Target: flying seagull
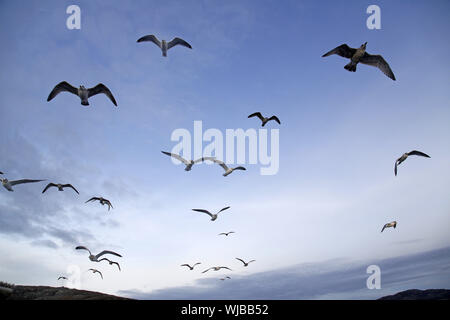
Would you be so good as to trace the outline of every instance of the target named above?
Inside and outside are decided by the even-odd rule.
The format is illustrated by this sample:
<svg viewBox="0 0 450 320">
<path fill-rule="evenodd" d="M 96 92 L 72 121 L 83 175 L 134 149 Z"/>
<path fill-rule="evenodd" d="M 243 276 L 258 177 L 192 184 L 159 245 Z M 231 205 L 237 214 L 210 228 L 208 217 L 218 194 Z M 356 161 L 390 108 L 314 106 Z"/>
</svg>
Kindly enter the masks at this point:
<svg viewBox="0 0 450 320">
<path fill-rule="evenodd" d="M 167 58 L 167 51 L 171 48 L 177 45 L 181 45 L 186 47 L 192 49 L 191 45 L 182 39 L 177 37 L 175 37 L 172 41 L 168 42 L 165 40 L 160 41 L 153 35 L 149 35 L 141 37 L 137 40 L 138 44 L 140 42 L 149 41 L 155 43 L 162 51 L 162 55 Z"/>
<path fill-rule="evenodd" d="M 103 258 L 98 261 L 99 262 L 100 262 L 104 260 L 108 261 L 110 265 L 116 264 L 118 267 L 119 271 L 121 271 L 121 268 L 119 263 L 117 262 L 112 261 L 107 258 Z"/>
<path fill-rule="evenodd" d="M 224 278 L 219 279 L 223 281 L 225 280 L 228 279 L 231 279 L 231 277 L 227 276 Z"/>
<path fill-rule="evenodd" d="M 232 173 L 235 170 L 246 170 L 246 168 L 242 166 L 237 167 L 233 168 L 230 168 L 222 161 L 215 159 L 213 161 L 221 166 L 225 171 L 226 172 L 222 175 L 225 177 Z"/>
<path fill-rule="evenodd" d="M 230 268 L 222 266 L 217 266 L 219 267 L 212 267 L 207 269 L 201 272 L 204 273 L 205 273 L 209 271 L 209 270 L 218 271 L 221 269 L 226 269 L 232 271 Z"/>
<path fill-rule="evenodd" d="M 108 98 L 112 101 L 115 106 L 117 106 L 117 102 L 111 92 L 104 84 L 100 83 L 94 87 L 90 88 L 86 88 L 82 85 L 78 88 L 74 87 L 67 82 L 63 81 L 56 85 L 49 95 L 47 101 L 52 100 L 55 96 L 61 92 L 66 91 L 78 96 L 81 100 L 81 105 L 89 106 L 88 98 L 98 94 L 102 93 L 108 96 Z"/>
<path fill-rule="evenodd" d="M 262 127 L 264 127 L 267 122 L 273 120 L 274 120 L 280 124 L 281 124 L 280 121 L 277 116 L 274 115 L 269 118 L 264 117 L 260 112 L 256 112 L 248 116 L 248 118 L 255 117 L 255 116 L 259 118 L 262 122 Z"/>
<path fill-rule="evenodd" d="M 9 180 L 5 178 L 3 179 L 0 178 L 1 181 L 4 188 L 8 189 L 7 190 L 12 192 L 13 191 L 12 186 L 19 184 L 30 183 L 34 183 L 44 181 L 46 180 L 37 180 L 25 179 L 9 181 Z"/>
<path fill-rule="evenodd" d="M 387 223 L 384 225 L 381 231 L 382 232 L 383 232 L 385 228 L 389 228 L 391 227 L 396 228 L 397 223 L 396 221 L 392 221 L 394 222 Z"/>
<path fill-rule="evenodd" d="M 109 212 L 110 208 L 114 208 L 113 207 L 110 201 L 102 197 L 92 197 L 92 198 L 86 201 L 85 203 L 92 201 L 98 201 L 103 205 L 108 205 L 108 210 Z"/>
<path fill-rule="evenodd" d="M 384 74 L 393 80 L 396 80 L 394 75 L 388 63 L 384 59 L 381 55 L 373 55 L 369 54 L 365 51 L 366 49 L 367 41 L 358 48 L 359 49 L 351 48 L 346 44 L 343 44 L 324 54 L 322 57 L 326 57 L 331 55 L 336 54 L 342 57 L 350 59 L 350 63 L 344 66 L 345 69 L 352 72 L 355 72 L 358 63 L 361 63 L 376 67 L 381 70 Z"/>
<path fill-rule="evenodd" d="M 247 267 L 249 263 L 256 261 L 257 260 L 250 260 L 249 262 L 245 262 L 245 261 L 239 258 L 235 258 L 240 261 L 244 264 L 244 267 Z"/>
<path fill-rule="evenodd" d="M 89 249 L 83 246 L 78 246 L 74 249 L 79 250 L 87 250 L 89 253 L 89 259 L 94 262 L 98 262 L 101 260 L 98 260 L 101 256 L 107 254 L 111 254 L 119 257 L 123 257 L 121 255 L 112 251 L 105 250 L 100 253 L 96 255 L 93 255 Z"/>
<path fill-rule="evenodd" d="M 43 193 L 49 189 L 51 187 L 57 187 L 59 191 L 63 191 L 63 188 L 69 187 L 73 189 L 78 195 L 80 193 L 70 184 L 59 184 L 49 183 L 42 192 Z"/>
<path fill-rule="evenodd" d="M 64 276 L 60 276 L 59 278 L 58 276 L 58 280 L 63 279 L 64 280 L 68 280 L 68 278 Z"/>
<path fill-rule="evenodd" d="M 223 235 L 227 236 L 232 233 L 236 233 L 233 231 L 229 231 L 231 232 L 224 232 L 217 234 L 219 235 Z"/>
<path fill-rule="evenodd" d="M 202 209 L 192 209 L 193 211 L 202 212 L 207 214 L 211 217 L 211 221 L 214 221 L 218 218 L 218 214 L 221 212 L 226 210 L 230 208 L 230 206 L 228 206 L 223 208 L 215 214 L 210 213 L 208 210 Z"/>
<path fill-rule="evenodd" d="M 186 165 L 185 171 L 190 171 L 193 165 L 197 163 L 202 162 L 206 160 L 210 160 L 212 161 L 216 159 L 213 157 L 203 157 L 196 160 L 187 160 L 181 157 L 180 155 L 163 151 L 161 151 L 162 153 L 172 157 L 182 162 Z"/>
<path fill-rule="evenodd" d="M 92 269 L 92 268 L 87 271 L 93 271 L 94 275 L 95 273 L 99 273 L 102 279 L 103 279 L 103 276 L 101 272 L 96 269 Z"/>
<path fill-rule="evenodd" d="M 191 270 L 193 270 L 195 266 L 200 264 L 202 263 L 198 262 L 196 263 L 191 266 L 188 264 L 183 264 L 180 266 L 185 266 L 189 268 Z"/>
<path fill-rule="evenodd" d="M 401 157 L 396 160 L 394 169 L 395 177 L 397 174 L 397 166 L 399 165 L 409 157 L 407 156 L 414 155 L 421 156 L 425 157 L 430 158 L 430 156 L 424 153 L 419 151 L 414 150 L 403 154 Z"/>
</svg>

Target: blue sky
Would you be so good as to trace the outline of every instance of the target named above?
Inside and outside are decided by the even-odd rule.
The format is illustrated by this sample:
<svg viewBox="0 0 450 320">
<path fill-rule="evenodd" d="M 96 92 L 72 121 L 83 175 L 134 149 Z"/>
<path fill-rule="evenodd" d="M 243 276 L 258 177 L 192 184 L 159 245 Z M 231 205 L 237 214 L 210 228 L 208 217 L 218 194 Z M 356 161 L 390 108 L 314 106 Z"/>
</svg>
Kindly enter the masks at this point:
<svg viewBox="0 0 450 320">
<path fill-rule="evenodd" d="M 111 293 L 136 290 L 143 292 L 196 285 L 206 276 L 179 268 L 179 264 L 202 261 L 202 267 L 229 264 L 236 276 L 251 279 L 252 275 L 338 259 L 368 262 L 412 255 L 448 247 L 450 159 L 449 61 L 446 57 L 450 44 L 444 36 L 449 29 L 447 1 L 384 1 L 378 2 L 348 1 L 337 6 L 333 1 L 162 1 L 44 1 L 24 3 L 0 1 L 0 35 L 2 39 L 0 85 L 1 153 L 0 168 L 8 179 L 41 178 L 56 182 L 70 182 L 78 188 L 80 196 L 68 191 L 40 194 L 45 184 L 18 186 L 13 194 L 0 189 L 0 279 L 20 284 L 56 285 L 55 279 L 71 265 L 78 265 L 84 271 L 93 266 L 84 254 L 73 250 L 79 243 L 98 251 L 112 249 L 123 253 L 121 274 L 108 265 L 101 266 L 105 281 L 83 274 L 83 288 Z M 203 165 L 186 172 L 160 153 L 176 145 L 170 138 L 173 131 L 181 127 L 192 131 L 194 120 L 202 120 L 205 129 L 258 128 L 259 122 L 246 116 L 256 111 L 280 117 L 281 127 L 273 122 L 266 126 L 280 129 L 280 171 L 274 176 L 261 176 L 260 165 L 246 165 L 247 169 L 224 178 L 220 167 Z M 337 56 L 322 58 L 322 54 L 343 43 L 356 47 L 367 41 L 367 52 L 382 55 L 388 61 L 398 81 L 392 81 L 375 68 L 359 64 L 356 74 L 343 69 L 347 61 Z M 105 96 L 93 96 L 87 109 L 73 95 L 61 94 L 50 102 L 45 101 L 53 86 L 62 81 L 92 87 L 101 81 L 111 89 L 119 105 L 116 109 Z M 178 36 L 191 43 L 193 50 L 175 46 L 165 59 L 153 43 L 135 43 L 138 38 L 149 33 L 168 40 Z M 81 30 L 66 29 L 66 8 L 74 3 L 81 7 Z M 432 159 L 410 158 L 399 167 L 399 176 L 393 177 L 393 163 L 402 153 L 415 149 L 428 153 Z M 368 30 L 366 8 L 373 3 L 381 7 L 382 30 Z M 217 210 L 227 205 L 232 208 L 213 223 L 205 216 L 190 211 L 193 207 Z M 99 194 L 111 200 L 115 208 L 108 213 L 104 207 L 83 202 Z M 379 233 L 383 223 L 398 220 L 398 229 Z M 234 257 L 258 260 L 243 270 Z M 220 238 L 218 232 L 236 230 L 234 237 Z M 206 275 L 213 280 L 222 274 Z"/>
</svg>

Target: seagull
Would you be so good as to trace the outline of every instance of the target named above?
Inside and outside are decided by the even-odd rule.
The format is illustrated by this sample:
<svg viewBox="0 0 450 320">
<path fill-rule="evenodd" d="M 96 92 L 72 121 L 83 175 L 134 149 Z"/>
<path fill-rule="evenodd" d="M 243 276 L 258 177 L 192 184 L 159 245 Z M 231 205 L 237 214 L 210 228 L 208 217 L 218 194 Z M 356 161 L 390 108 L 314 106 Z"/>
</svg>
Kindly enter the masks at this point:
<svg viewBox="0 0 450 320">
<path fill-rule="evenodd" d="M 366 49 L 367 41 L 358 48 L 359 49 L 351 48 L 346 44 L 343 44 L 328 52 L 321 57 L 326 57 L 331 55 L 336 54 L 342 57 L 347 58 L 351 60 L 348 64 L 344 66 L 345 69 L 355 73 L 358 62 L 379 68 L 384 74 L 393 80 L 396 80 L 394 75 L 388 63 L 384 59 L 381 55 L 373 55 L 369 54 L 365 51 Z"/>
<path fill-rule="evenodd" d="M 92 268 L 87 271 L 93 271 L 94 275 L 95 273 L 99 273 L 102 279 L 103 279 L 103 276 L 101 272 L 96 269 L 92 269 Z"/>
<path fill-rule="evenodd" d="M 113 207 L 110 201 L 102 197 L 92 197 L 92 198 L 85 202 L 86 203 L 91 201 L 95 201 L 97 200 L 103 205 L 108 205 L 108 210 L 109 212 L 110 208 L 114 208 Z"/>
<path fill-rule="evenodd" d="M 281 124 L 279 118 L 274 115 L 269 118 L 263 117 L 261 113 L 260 112 L 256 112 L 248 116 L 248 118 L 255 117 L 255 116 L 259 118 L 262 122 L 262 127 L 264 127 L 267 122 L 273 120 L 274 120 L 280 124 Z"/>
<path fill-rule="evenodd" d="M 5 188 L 9 191 L 13 192 L 12 186 L 19 184 L 30 183 L 40 182 L 46 180 L 37 180 L 25 179 L 9 181 L 9 180 L 5 178 L 3 179 L 0 178 L 1 181 L 4 188 Z"/>
<path fill-rule="evenodd" d="M 190 171 L 193 165 L 197 163 L 202 162 L 206 160 L 210 160 L 212 161 L 216 159 L 213 157 L 203 157 L 196 160 L 195 161 L 191 160 L 187 160 L 181 157 L 180 155 L 163 151 L 161 151 L 162 153 L 172 157 L 182 162 L 186 165 L 185 171 Z"/>
<path fill-rule="evenodd" d="M 201 272 L 204 273 L 205 273 L 209 271 L 209 270 L 218 271 L 221 269 L 226 269 L 232 271 L 230 268 L 222 266 L 217 266 L 219 267 L 212 267 L 207 269 Z"/>
<path fill-rule="evenodd" d="M 64 276 L 60 276 L 58 279 L 58 280 L 63 279 L 64 280 L 68 280 L 68 278 Z"/>
<path fill-rule="evenodd" d="M 69 187 L 73 189 L 78 195 L 80 193 L 70 184 L 59 184 L 49 183 L 42 192 L 43 193 L 49 189 L 51 187 L 57 187 L 59 191 L 63 191 L 63 188 Z"/>
<path fill-rule="evenodd" d="M 200 264 L 202 263 L 198 262 L 196 263 L 191 266 L 188 264 L 183 264 L 180 266 L 185 266 L 189 268 L 191 270 L 193 270 L 195 266 Z"/>
<path fill-rule="evenodd" d="M 224 278 L 219 279 L 223 281 L 225 280 L 228 279 L 231 279 L 231 277 L 227 276 Z"/>
<path fill-rule="evenodd" d="M 396 160 L 394 169 L 395 177 L 397 174 L 397 166 L 399 165 L 409 157 L 407 156 L 414 155 L 421 156 L 425 157 L 430 158 L 430 156 L 424 153 L 419 151 L 414 150 L 403 154 L 401 157 Z"/>
<path fill-rule="evenodd" d="M 105 250 L 100 253 L 96 255 L 93 255 L 89 249 L 83 246 L 78 246 L 74 249 L 78 250 L 82 249 L 83 250 L 87 250 L 89 253 L 89 259 L 94 262 L 98 262 L 101 260 L 98 260 L 101 256 L 107 254 L 111 254 L 119 257 L 123 257 L 121 255 L 112 251 Z"/>
<path fill-rule="evenodd" d="M 226 210 L 230 208 L 230 206 L 228 206 L 223 208 L 215 214 L 213 214 L 208 211 L 204 209 L 192 209 L 193 211 L 202 212 L 208 214 L 210 217 L 211 215 L 211 221 L 215 221 L 218 217 L 218 214 L 221 212 Z"/>
<path fill-rule="evenodd" d="M 167 51 L 171 48 L 177 45 L 181 45 L 186 47 L 192 49 L 191 45 L 182 39 L 177 37 L 175 37 L 172 41 L 168 42 L 165 40 L 160 41 L 153 35 L 149 35 L 141 37 L 137 41 L 137 42 L 150 41 L 156 44 L 162 51 L 162 55 L 167 58 Z"/>
<path fill-rule="evenodd" d="M 381 231 L 382 233 L 386 227 L 387 228 L 391 227 L 396 228 L 397 223 L 396 221 L 392 221 L 394 222 L 387 223 L 384 225 Z"/>
<path fill-rule="evenodd" d="M 217 160 L 213 160 L 214 162 L 219 164 L 225 171 L 226 172 L 222 175 L 225 177 L 232 173 L 235 170 L 246 170 L 246 168 L 241 166 L 233 168 L 229 168 L 223 161 Z"/>
<path fill-rule="evenodd" d="M 249 262 L 245 262 L 245 261 L 239 258 L 235 258 L 240 261 L 244 264 L 244 267 L 247 267 L 249 263 L 256 261 L 257 260 L 250 260 Z"/>
<path fill-rule="evenodd" d="M 232 233 L 236 233 L 233 231 L 229 231 L 231 232 L 224 232 L 217 234 L 219 235 L 223 235 L 227 236 Z"/>
<path fill-rule="evenodd" d="M 118 267 L 119 271 L 121 271 L 121 268 L 118 262 L 116 262 L 112 261 L 107 258 L 103 258 L 98 261 L 99 262 L 100 262 L 104 260 L 108 261 L 110 265 L 116 264 Z"/>
<path fill-rule="evenodd" d="M 81 99 L 81 105 L 89 106 L 88 98 L 98 94 L 102 93 L 108 96 L 108 98 L 112 101 L 115 106 L 117 106 L 116 100 L 109 89 L 105 85 L 101 83 L 98 84 L 94 87 L 90 88 L 86 88 L 82 85 L 78 88 L 74 87 L 67 82 L 63 81 L 56 85 L 49 95 L 47 101 L 52 100 L 55 96 L 61 92 L 66 91 L 76 95 Z"/>
</svg>

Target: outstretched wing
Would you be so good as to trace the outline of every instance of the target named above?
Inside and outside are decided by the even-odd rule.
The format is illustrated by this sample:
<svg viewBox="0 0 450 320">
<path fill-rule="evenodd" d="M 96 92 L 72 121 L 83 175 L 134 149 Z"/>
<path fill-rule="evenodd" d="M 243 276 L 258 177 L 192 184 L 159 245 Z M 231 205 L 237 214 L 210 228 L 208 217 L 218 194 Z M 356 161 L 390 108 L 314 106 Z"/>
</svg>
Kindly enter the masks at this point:
<svg viewBox="0 0 450 320">
<path fill-rule="evenodd" d="M 117 262 L 111 261 L 113 262 L 109 262 L 112 264 L 116 264 L 118 267 L 119 271 L 121 271 L 121 268 L 119 263 Z"/>
<path fill-rule="evenodd" d="M 395 163 L 394 171 L 395 175 L 396 177 L 397 175 L 397 171 L 398 159 Z"/>
<path fill-rule="evenodd" d="M 46 193 L 44 192 L 46 191 L 51 187 L 56 187 L 57 185 L 53 183 L 49 183 L 44 189 L 42 192 L 42 193 Z"/>
<path fill-rule="evenodd" d="M 247 263 L 255 262 L 257 260 L 251 260 Z"/>
<path fill-rule="evenodd" d="M 220 165 L 225 171 L 229 170 L 229 168 L 224 162 L 220 160 L 215 159 L 212 161 Z"/>
<path fill-rule="evenodd" d="M 366 52 L 365 52 L 363 56 L 361 57 L 359 61 L 364 64 L 369 65 L 376 67 L 381 70 L 384 74 L 393 80 L 396 80 L 394 75 L 389 65 L 384 59 L 381 55 L 371 55 Z"/>
<path fill-rule="evenodd" d="M 219 214 L 221 212 L 226 210 L 230 208 L 230 206 L 228 206 L 221 209 L 221 210 L 216 213 Z"/>
<path fill-rule="evenodd" d="M 102 200 L 98 197 L 92 197 L 92 198 L 86 201 L 85 203 L 92 201 L 98 200 L 98 201 Z"/>
<path fill-rule="evenodd" d="M 186 47 L 192 49 L 191 45 L 184 40 L 180 38 L 176 37 L 172 40 L 173 41 L 168 42 L 168 44 L 167 48 L 169 49 L 177 45 L 181 45 Z"/>
<path fill-rule="evenodd" d="M 220 269 L 227 269 L 231 271 L 233 271 L 229 268 L 224 266 L 221 266 Z"/>
<path fill-rule="evenodd" d="M 200 158 L 194 161 L 194 163 L 203 162 L 207 160 L 214 161 L 215 159 L 215 157 L 203 157 L 201 158 Z"/>
<path fill-rule="evenodd" d="M 115 106 L 117 106 L 117 103 L 114 97 L 111 92 L 104 84 L 100 83 L 99 84 L 92 88 L 89 88 L 88 91 L 88 97 L 91 97 L 97 94 L 103 93 L 103 94 L 107 95 L 110 100 L 112 101 Z"/>
<path fill-rule="evenodd" d="M 67 187 L 72 188 L 78 195 L 79 193 L 75 187 L 74 187 L 70 184 L 66 184 L 61 186 L 64 188 Z"/>
<path fill-rule="evenodd" d="M 264 119 L 264 118 L 260 112 L 256 112 L 248 116 L 248 118 L 255 117 L 255 116 L 258 117 L 262 122 Z"/>
<path fill-rule="evenodd" d="M 414 155 L 421 156 L 425 157 L 430 158 L 430 156 L 422 152 L 415 150 L 412 151 L 407 154 L 410 155 Z"/>
<path fill-rule="evenodd" d="M 179 266 L 185 266 L 189 268 L 190 268 L 192 267 L 188 264 L 183 264 Z"/>
<path fill-rule="evenodd" d="M 91 251 L 87 248 L 83 246 L 78 246 L 74 249 L 78 250 L 82 249 L 80 250 L 87 250 L 91 256 Z"/>
<path fill-rule="evenodd" d="M 47 99 L 47 101 L 48 101 L 52 100 L 55 96 L 61 92 L 66 91 L 76 95 L 78 95 L 78 89 L 69 84 L 68 82 L 64 81 L 56 85 L 52 91 L 50 93 Z"/>
<path fill-rule="evenodd" d="M 382 229 L 381 232 L 383 232 L 387 225 L 388 224 L 385 224 Z"/>
<path fill-rule="evenodd" d="M 326 57 L 331 55 L 336 54 L 342 57 L 346 58 L 350 58 L 355 54 L 356 50 L 357 49 L 351 48 L 346 44 L 343 44 L 322 55 L 322 57 Z"/>
<path fill-rule="evenodd" d="M 245 265 L 247 263 L 245 261 L 239 258 L 235 258 L 240 261 Z"/>
<path fill-rule="evenodd" d="M 155 37 L 157 36 L 151 35 L 147 35 L 138 39 L 137 42 L 141 42 L 148 41 L 155 43 L 160 49 L 161 47 L 161 42 Z"/>
<path fill-rule="evenodd" d="M 201 272 L 204 273 L 205 273 L 214 268 L 212 267 L 207 269 L 203 271 Z"/>
<path fill-rule="evenodd" d="M 100 253 L 96 255 L 96 259 L 97 259 L 103 255 L 107 254 L 111 254 L 119 257 L 123 257 L 121 255 L 117 253 L 112 251 L 105 250 Z"/>
<path fill-rule="evenodd" d="M 234 170 L 246 170 L 246 168 L 241 166 L 234 168 Z"/>
<path fill-rule="evenodd" d="M 26 183 L 32 183 L 44 181 L 46 180 L 36 180 L 26 179 L 22 179 L 20 180 L 11 181 L 9 182 L 12 186 L 14 185 Z"/>
<path fill-rule="evenodd" d="M 277 116 L 273 116 L 269 118 L 269 122 L 271 120 L 275 120 L 278 124 L 282 124 L 281 123 L 278 117 Z"/>
<path fill-rule="evenodd" d="M 181 157 L 180 155 L 176 154 L 163 151 L 161 151 L 162 153 L 172 157 L 182 162 L 186 165 L 188 165 L 190 162 L 187 160 Z"/>
<path fill-rule="evenodd" d="M 192 209 L 193 211 L 202 212 L 207 214 L 212 217 L 214 216 L 208 211 L 203 209 Z"/>
</svg>

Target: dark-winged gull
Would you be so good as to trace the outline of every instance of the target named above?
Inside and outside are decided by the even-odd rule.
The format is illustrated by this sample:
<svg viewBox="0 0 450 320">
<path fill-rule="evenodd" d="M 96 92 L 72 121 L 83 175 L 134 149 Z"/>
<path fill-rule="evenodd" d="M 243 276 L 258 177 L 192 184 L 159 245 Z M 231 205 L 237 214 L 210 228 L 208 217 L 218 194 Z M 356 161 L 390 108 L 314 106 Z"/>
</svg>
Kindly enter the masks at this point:
<svg viewBox="0 0 450 320">
<path fill-rule="evenodd" d="M 44 181 L 46 180 L 36 180 L 28 179 L 14 180 L 10 181 L 7 179 L 6 178 L 2 179 L 0 178 L 1 181 L 4 188 L 11 192 L 15 190 L 12 189 L 12 186 L 20 184 L 29 183 L 34 183 Z"/>
<path fill-rule="evenodd" d="M 350 48 L 347 44 L 343 44 L 324 54 L 322 57 L 326 57 L 331 55 L 336 54 L 342 57 L 347 58 L 351 60 L 348 64 L 344 66 L 345 69 L 352 72 L 355 72 L 358 63 L 362 63 L 368 65 L 376 67 L 381 70 L 384 74 L 393 80 L 396 80 L 394 75 L 388 63 L 384 59 L 381 55 L 373 55 L 369 54 L 365 51 L 366 49 L 367 41 L 358 48 Z"/>
<path fill-rule="evenodd" d="M 212 161 L 216 159 L 213 157 L 203 157 L 196 160 L 187 160 L 180 156 L 180 155 L 168 152 L 162 151 L 160 151 L 164 154 L 172 157 L 180 161 L 184 164 L 186 165 L 185 171 L 189 171 L 191 170 L 193 165 L 200 162 L 205 162 L 203 161 L 208 160 Z"/>
<path fill-rule="evenodd" d="M 99 273 L 102 279 L 103 279 L 103 275 L 102 274 L 99 270 L 95 269 L 91 269 L 93 268 L 89 269 L 88 271 L 92 271 L 95 275 L 95 273 Z"/>
<path fill-rule="evenodd" d="M 162 51 L 162 55 L 167 58 L 167 51 L 171 48 L 177 45 L 181 45 L 186 47 L 192 49 L 191 45 L 181 38 L 175 37 L 172 41 L 168 42 L 165 40 L 160 41 L 153 35 L 147 35 L 142 37 L 137 40 L 138 44 L 140 42 L 148 41 L 152 42 L 158 46 Z"/>
<path fill-rule="evenodd" d="M 230 231 L 228 232 L 224 232 L 217 234 L 219 235 L 223 235 L 227 236 L 232 233 L 236 233 L 234 231 Z"/>
<path fill-rule="evenodd" d="M 244 267 L 247 267 L 249 263 L 256 261 L 257 260 L 251 260 L 247 262 L 246 262 L 243 260 L 239 258 L 235 258 L 240 261 L 244 264 Z"/>
<path fill-rule="evenodd" d="M 93 261 L 94 262 L 99 262 L 99 260 L 98 260 L 102 255 L 109 254 L 114 255 L 119 257 L 123 257 L 121 255 L 112 251 L 105 250 L 96 255 L 93 255 L 90 250 L 86 247 L 82 246 L 78 246 L 74 249 L 79 250 L 87 250 L 89 253 L 89 260 Z"/>
<path fill-rule="evenodd" d="M 223 280 L 230 279 L 232 278 L 228 276 L 227 276 L 224 278 L 220 278 L 220 280 L 225 281 Z"/>
<path fill-rule="evenodd" d="M 259 118 L 262 122 L 262 127 L 264 127 L 268 121 L 274 120 L 279 124 L 281 124 L 280 121 L 277 116 L 274 115 L 269 118 L 264 117 L 260 112 L 256 112 L 248 116 L 248 118 L 255 117 L 255 116 Z"/>
<path fill-rule="evenodd" d="M 58 276 L 58 280 L 64 279 L 62 280 L 68 280 L 68 278 L 64 276 L 60 276 L 59 278 Z"/>
<path fill-rule="evenodd" d="M 102 205 L 106 205 L 105 204 L 108 206 L 108 210 L 109 212 L 110 208 L 114 208 L 113 207 L 110 201 L 109 200 L 102 197 L 92 197 L 92 198 L 86 201 L 85 203 L 92 201 L 99 201 Z"/>
<path fill-rule="evenodd" d="M 113 103 L 117 107 L 117 103 L 111 92 L 104 84 L 100 83 L 94 87 L 90 88 L 86 88 L 82 85 L 78 88 L 74 87 L 67 82 L 63 81 L 56 85 L 49 95 L 47 101 L 52 100 L 55 96 L 61 92 L 66 91 L 78 96 L 81 100 L 81 105 L 89 106 L 88 98 L 101 93 L 105 94 Z"/>
<path fill-rule="evenodd" d="M 121 270 L 121 268 L 119 263 L 114 261 L 112 261 L 107 258 L 103 258 L 98 261 L 99 262 L 104 261 L 104 260 L 109 262 L 109 266 L 110 265 L 116 264 L 120 272 Z"/>
<path fill-rule="evenodd" d="M 223 266 L 219 266 L 215 267 L 211 267 L 201 272 L 204 273 L 205 273 L 209 271 L 209 270 L 218 271 L 222 269 L 226 269 L 232 271 L 230 268 Z"/>
<path fill-rule="evenodd" d="M 215 214 L 210 213 L 208 210 L 202 209 L 192 209 L 193 211 L 200 212 L 208 214 L 211 218 L 211 221 L 215 221 L 218 217 L 218 214 L 221 212 L 226 210 L 230 208 L 230 206 L 228 206 L 223 208 Z"/>
<path fill-rule="evenodd" d="M 396 221 L 392 221 L 394 222 L 387 223 L 384 225 L 381 231 L 382 233 L 386 227 L 387 228 L 393 227 L 395 230 L 397 223 Z"/>
<path fill-rule="evenodd" d="M 224 162 L 216 159 L 213 161 L 221 166 L 225 171 L 226 172 L 222 175 L 225 177 L 232 173 L 233 171 L 238 170 L 246 170 L 246 168 L 242 166 L 240 166 L 233 168 L 228 167 Z"/>
<path fill-rule="evenodd" d="M 67 187 L 71 188 L 78 194 L 80 193 L 70 184 L 60 184 L 50 183 L 44 188 L 45 189 L 41 192 L 44 193 L 51 187 L 55 187 L 58 188 L 59 191 L 63 191 L 63 189 Z"/>
<path fill-rule="evenodd" d="M 202 263 L 198 262 L 196 263 L 191 266 L 188 264 L 183 264 L 180 266 L 185 266 L 189 268 L 191 270 L 193 270 L 195 266 L 200 264 Z"/>
<path fill-rule="evenodd" d="M 415 150 L 408 152 L 403 154 L 401 157 L 396 160 L 394 169 L 395 177 L 397 174 L 397 166 L 401 164 L 404 161 L 411 155 L 413 155 L 425 157 L 430 158 L 430 156 L 422 152 Z"/>
</svg>

